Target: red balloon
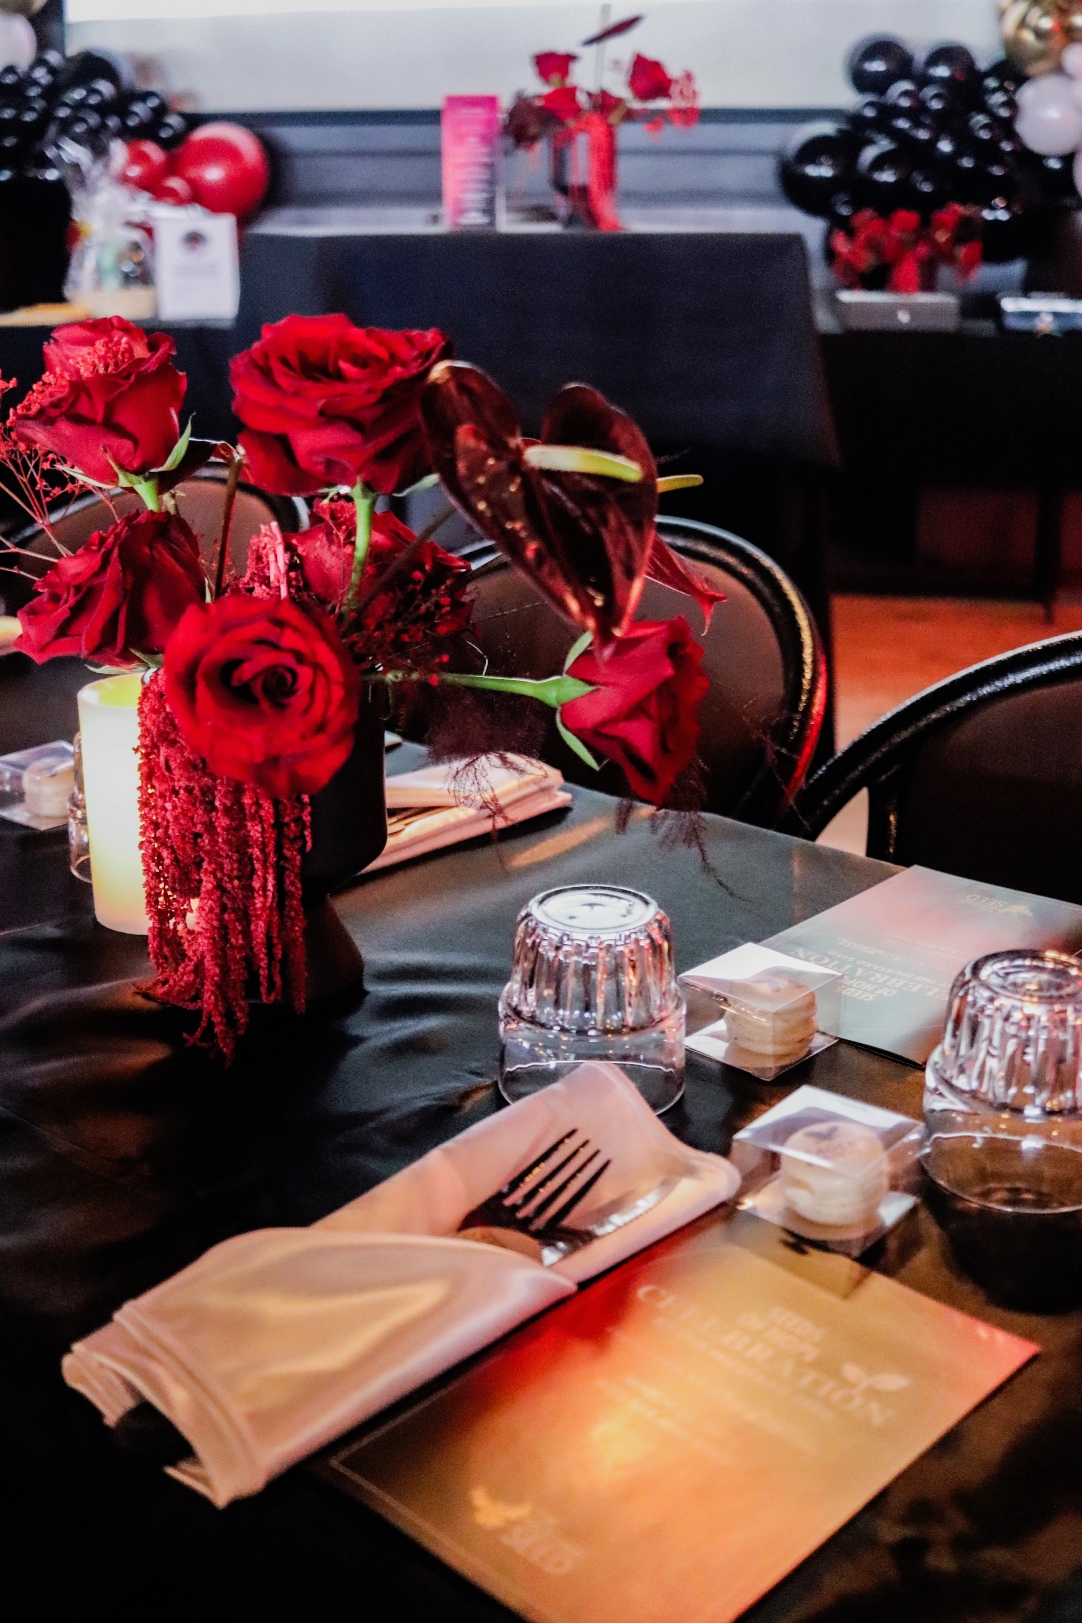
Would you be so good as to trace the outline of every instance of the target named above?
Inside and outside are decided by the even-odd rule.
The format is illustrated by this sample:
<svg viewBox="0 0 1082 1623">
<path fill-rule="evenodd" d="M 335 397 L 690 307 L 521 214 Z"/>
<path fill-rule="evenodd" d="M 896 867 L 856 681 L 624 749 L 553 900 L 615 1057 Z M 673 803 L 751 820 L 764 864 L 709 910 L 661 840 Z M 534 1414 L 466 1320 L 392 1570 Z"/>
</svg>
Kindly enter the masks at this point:
<svg viewBox="0 0 1082 1623">
<path fill-rule="evenodd" d="M 192 132 L 173 155 L 172 170 L 189 184 L 196 202 L 213 212 L 230 213 L 242 219 L 254 212 L 265 194 L 270 178 L 270 168 L 263 146 L 254 134 L 241 126 L 222 122 L 205 125 Z"/>
<path fill-rule="evenodd" d="M 128 143 L 126 161 L 120 176 L 123 182 L 134 189 L 156 194 L 158 187 L 169 172 L 169 158 L 163 149 L 151 140 L 135 140 Z"/>
<path fill-rule="evenodd" d="M 154 189 L 153 194 L 156 200 L 175 205 L 188 205 L 194 201 L 193 191 L 189 183 L 182 176 L 170 174 L 164 177 Z"/>
</svg>

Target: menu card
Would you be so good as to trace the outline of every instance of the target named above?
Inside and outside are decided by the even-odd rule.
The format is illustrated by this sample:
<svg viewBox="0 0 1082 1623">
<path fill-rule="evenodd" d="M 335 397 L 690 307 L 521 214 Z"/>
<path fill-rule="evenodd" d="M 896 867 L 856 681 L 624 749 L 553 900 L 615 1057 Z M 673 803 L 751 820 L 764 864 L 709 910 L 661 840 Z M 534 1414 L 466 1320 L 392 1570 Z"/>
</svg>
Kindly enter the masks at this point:
<svg viewBox="0 0 1082 1623">
<path fill-rule="evenodd" d="M 839 1024 L 823 1026 L 831 1034 L 923 1065 L 942 1036 L 952 980 L 971 959 L 993 951 L 1021 947 L 1054 948 L 1072 952 L 1082 949 L 1082 906 L 915 866 L 773 937 L 764 943 L 796 958 L 842 972 L 845 977 Z"/>
<path fill-rule="evenodd" d="M 323 1469 L 336 1481 L 528 1619 L 544 1623 L 729 1623 L 816 1548 L 934 1441 L 1035 1354 L 1037 1348 L 834 1255 L 792 1256 L 777 1228 L 742 1213 L 729 1219 L 708 1218 L 605 1276 L 519 1333 L 451 1385 L 330 1458 Z"/>
</svg>

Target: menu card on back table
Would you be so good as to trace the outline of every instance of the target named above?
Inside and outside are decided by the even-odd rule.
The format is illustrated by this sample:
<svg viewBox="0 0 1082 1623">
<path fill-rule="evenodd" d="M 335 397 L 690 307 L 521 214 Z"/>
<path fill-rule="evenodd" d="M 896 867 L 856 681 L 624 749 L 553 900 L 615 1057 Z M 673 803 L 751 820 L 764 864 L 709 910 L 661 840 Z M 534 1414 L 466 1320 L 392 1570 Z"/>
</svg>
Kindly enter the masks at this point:
<svg viewBox="0 0 1082 1623">
<path fill-rule="evenodd" d="M 707 1219 L 622 1266 L 542 1317 L 447 1387 L 361 1440 L 340 1448 L 322 1468 L 335 1480 L 528 1619 L 542 1623 L 729 1623 L 801 1561 L 905 1467 L 1039 1350 L 1032 1344 L 970 1318 L 835 1255 L 793 1256 L 776 1229 L 746 1214 Z"/>
<path fill-rule="evenodd" d="M 830 909 L 773 936 L 764 944 L 792 956 L 844 973 L 845 982 L 838 1028 L 828 1027 L 829 1034 L 923 1064 L 942 1036 L 950 988 L 957 973 L 974 957 L 1012 947 L 1055 948 L 1072 952 L 1082 949 L 1082 906 L 914 866 Z"/>
</svg>

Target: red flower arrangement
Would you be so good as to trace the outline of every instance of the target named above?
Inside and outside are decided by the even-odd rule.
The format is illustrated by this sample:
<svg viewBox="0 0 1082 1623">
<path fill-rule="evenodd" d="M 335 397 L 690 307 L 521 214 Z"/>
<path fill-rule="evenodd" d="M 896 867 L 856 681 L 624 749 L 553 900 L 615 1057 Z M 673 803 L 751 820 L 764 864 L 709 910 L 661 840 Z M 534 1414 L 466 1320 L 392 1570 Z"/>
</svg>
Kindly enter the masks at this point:
<svg viewBox="0 0 1082 1623">
<path fill-rule="evenodd" d="M 934 213 L 927 224 L 916 211 L 898 210 L 885 219 L 871 210 L 862 210 L 853 217 L 851 231 L 836 230 L 830 235 L 829 245 L 834 273 L 846 287 L 885 287 L 887 291 L 905 294 L 934 290 L 936 272 L 940 264 L 953 266 L 963 281 L 973 276 L 982 262 L 980 211 L 953 203 Z"/>
<path fill-rule="evenodd" d="M 50 372 L 0 429 L 0 473 L 46 529 L 49 488 L 75 489 L 69 464 L 95 480 L 93 446 L 108 446 L 109 484 L 134 487 L 148 510 L 119 517 L 73 554 L 62 549 L 23 610 L 21 646 L 37 660 L 70 653 L 146 674 L 140 708 L 142 849 L 154 996 L 199 1011 L 199 1030 L 229 1058 L 246 1026 L 252 994 L 304 1008 L 303 864 L 311 837 L 310 804 L 351 756 L 363 687 L 427 683 L 521 694 L 554 708 L 562 736 L 593 765 L 592 750 L 621 766 L 631 791 L 662 808 L 694 757 L 705 677 L 686 621 L 633 623 L 644 580 L 651 576 L 696 597 L 707 617 L 719 596 L 659 541 L 654 524 L 661 480 L 638 426 L 589 387 L 569 385 L 551 403 L 539 442 L 523 437 L 508 398 L 478 369 L 453 361 L 445 334 L 356 329 L 344 316 L 286 318 L 232 365 L 243 451 L 192 443 L 176 421 L 185 381 L 172 367 L 170 341 L 113 319 L 61 330 L 47 350 Z M 459 670 L 470 622 L 469 566 L 375 507 L 377 497 L 435 471 L 456 503 L 565 618 L 584 631 L 565 671 L 540 681 Z M 224 580 L 228 522 L 223 523 L 217 566 L 208 576 L 172 491 L 184 471 L 214 453 L 284 494 L 319 496 L 310 527 L 292 535 L 270 524 L 252 542 L 244 575 Z"/>
<path fill-rule="evenodd" d="M 691 71 L 671 76 L 661 62 L 636 53 L 630 63 L 613 63 L 621 78 L 617 92 L 605 86 L 605 45 L 611 40 L 624 35 L 644 19 L 636 15 L 613 24 L 582 43 L 597 48 L 595 89 L 585 91 L 572 81 L 577 54 L 545 51 L 533 56 L 534 69 L 546 88 L 543 92 L 519 93 L 505 118 L 504 132 L 513 147 L 532 148 L 546 136 L 553 142 L 554 171 L 566 159 L 569 203 L 584 224 L 603 231 L 621 229 L 615 205 L 615 128 L 625 121 L 640 121 L 655 135 L 667 123 L 688 128 L 699 119 L 698 91 Z M 586 146 L 585 158 L 580 154 L 580 143 Z"/>
</svg>

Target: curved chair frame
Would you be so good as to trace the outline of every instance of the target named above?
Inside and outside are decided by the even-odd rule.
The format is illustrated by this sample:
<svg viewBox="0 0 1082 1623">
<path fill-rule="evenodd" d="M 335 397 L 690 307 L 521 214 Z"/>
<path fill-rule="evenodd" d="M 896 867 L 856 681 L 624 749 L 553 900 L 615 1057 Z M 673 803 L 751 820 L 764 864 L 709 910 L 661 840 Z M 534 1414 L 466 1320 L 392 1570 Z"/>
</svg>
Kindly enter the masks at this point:
<svg viewBox="0 0 1082 1623">
<path fill-rule="evenodd" d="M 762 605 L 778 638 L 787 700 L 784 711 L 766 741 L 764 760 L 739 802 L 727 815 L 763 827 L 773 827 L 797 792 L 813 757 L 826 709 L 827 675 L 822 641 L 803 596 L 779 565 L 759 548 L 729 532 L 699 521 L 658 515 L 657 528 L 666 542 L 688 561 L 717 566 L 736 579 Z M 492 543 L 480 538 L 460 553 L 477 573 L 511 567 Z"/>
<path fill-rule="evenodd" d="M 900 812 L 907 786 L 921 748 L 933 735 L 992 700 L 1082 675 L 1082 636 L 1081 632 L 1041 641 L 973 665 L 916 695 L 881 719 L 819 769 L 797 795 L 781 826 L 785 832 L 814 840 L 851 799 L 864 788 L 870 792 L 866 855 L 888 861 L 905 861 Z"/>
</svg>

